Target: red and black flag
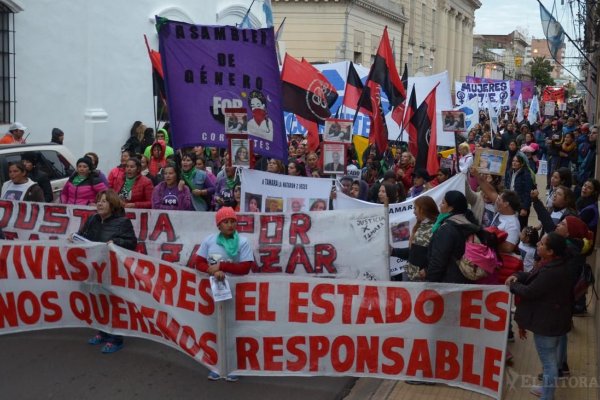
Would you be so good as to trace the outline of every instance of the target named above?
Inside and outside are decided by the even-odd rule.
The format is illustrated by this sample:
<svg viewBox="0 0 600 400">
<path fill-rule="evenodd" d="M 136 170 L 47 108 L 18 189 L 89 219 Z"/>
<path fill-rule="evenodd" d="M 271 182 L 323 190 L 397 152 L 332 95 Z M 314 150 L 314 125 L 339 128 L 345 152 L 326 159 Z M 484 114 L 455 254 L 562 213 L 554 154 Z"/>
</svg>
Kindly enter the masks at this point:
<svg viewBox="0 0 600 400">
<path fill-rule="evenodd" d="M 439 161 L 437 157 L 436 126 L 436 90 L 439 82 L 427 96 L 418 108 L 416 112 L 412 117 L 410 122 L 416 128 L 417 136 L 417 152 L 415 169 L 426 169 L 430 175 L 435 175 L 439 167 Z"/>
<path fill-rule="evenodd" d="M 161 99 L 162 104 L 166 106 L 166 93 L 164 80 L 164 76 L 162 66 L 160 53 L 150 48 L 146 35 L 144 35 L 145 42 L 152 66 L 153 76 L 153 85 L 154 95 Z"/>
<path fill-rule="evenodd" d="M 285 111 L 291 112 L 305 119 L 316 122 L 321 122 L 331 116 L 329 107 L 337 98 L 337 93 L 331 84 L 318 70 L 308 63 L 299 61 L 286 54 L 281 74 L 282 83 L 283 109 Z"/>
<path fill-rule="evenodd" d="M 372 80 L 380 85 L 384 93 L 387 95 L 390 107 L 397 107 L 406 100 L 406 89 L 402 82 L 395 65 L 394 55 L 391 48 L 387 30 L 387 27 L 385 27 L 375 58 L 367 80 Z"/>
<path fill-rule="evenodd" d="M 411 122 L 412 117 L 417 111 L 416 95 L 416 91 L 414 85 L 413 86 L 410 97 L 405 111 L 404 116 L 402 123 L 402 127 L 408 134 L 409 151 L 413 156 L 417 157 L 417 131 L 415 126 Z"/>
<path fill-rule="evenodd" d="M 404 119 L 406 104 L 405 100 L 394 108 L 390 117 L 402 128 Z M 409 93 L 408 92 L 408 70 L 407 65 L 405 62 L 404 70 L 401 79 L 402 85 L 404 89 L 405 94 Z"/>
<path fill-rule="evenodd" d="M 370 96 L 365 96 L 366 101 L 362 102 L 365 104 L 359 104 L 364 88 L 364 86 L 352 62 L 350 62 L 346 82 L 344 94 L 343 105 L 345 108 L 349 108 L 365 114 L 370 114 L 372 110 L 371 105 Z"/>
<path fill-rule="evenodd" d="M 388 133 L 385 118 L 381 104 L 380 86 L 373 81 L 368 81 L 364 89 L 363 94 L 367 93 L 371 102 L 371 108 L 372 110 L 369 114 L 371 122 L 369 137 L 369 143 L 376 145 L 379 152 L 384 153 L 388 146 Z M 365 99 L 365 96 L 360 97 Z"/>
</svg>

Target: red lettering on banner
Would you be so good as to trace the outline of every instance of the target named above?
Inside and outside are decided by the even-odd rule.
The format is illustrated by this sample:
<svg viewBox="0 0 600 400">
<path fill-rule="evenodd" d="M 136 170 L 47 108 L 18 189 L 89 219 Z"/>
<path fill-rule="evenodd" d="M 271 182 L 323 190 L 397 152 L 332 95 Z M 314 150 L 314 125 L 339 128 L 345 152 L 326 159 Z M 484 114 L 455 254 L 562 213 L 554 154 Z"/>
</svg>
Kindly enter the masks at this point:
<svg viewBox="0 0 600 400">
<path fill-rule="evenodd" d="M 4 211 L 2 217 L 0 221 L 0 228 L 4 228 L 7 227 L 10 220 L 12 216 L 13 211 L 14 203 L 11 201 L 0 200 L 0 209 Z"/>
<path fill-rule="evenodd" d="M 406 321 L 411 316 L 412 303 L 410 293 L 405 288 L 397 287 L 386 287 L 386 323 L 398 323 Z M 399 314 L 396 311 L 396 305 L 399 299 L 400 300 L 401 310 Z"/>
<path fill-rule="evenodd" d="M 309 215 L 305 214 L 293 214 L 291 217 L 289 232 L 289 243 L 292 245 L 298 244 L 298 237 L 301 244 L 310 244 L 310 240 L 307 233 L 311 228 L 311 219 Z"/>
<path fill-rule="evenodd" d="M 141 241 L 146 241 L 148 237 L 148 227 L 149 213 L 147 212 L 141 212 L 139 215 L 139 228 L 138 239 Z"/>
<path fill-rule="evenodd" d="M 5 238 L 5 240 L 18 240 L 19 238 L 17 233 L 15 232 L 7 231 L 3 231 Z"/>
<path fill-rule="evenodd" d="M 198 302 L 199 309 L 198 310 L 201 314 L 206 315 L 212 315 L 214 312 L 214 300 L 211 293 L 210 287 L 210 283 L 209 279 L 202 279 L 199 284 L 198 288 L 198 292 L 201 300 L 204 300 L 204 302 Z"/>
<path fill-rule="evenodd" d="M 55 291 L 49 291 L 47 292 L 43 292 L 40 297 L 42 306 L 45 310 L 50 311 L 44 313 L 44 321 L 51 323 L 59 321 L 62 317 L 63 313 L 61 308 L 59 304 L 57 304 L 52 300 L 58 300 L 58 293 Z"/>
<path fill-rule="evenodd" d="M 369 373 L 378 373 L 379 347 L 379 336 L 373 336 L 369 337 L 363 336 L 357 336 L 357 349 L 356 370 L 359 372 L 365 372 L 365 367 L 367 368 Z"/>
<path fill-rule="evenodd" d="M 404 348 L 404 338 L 391 337 L 385 339 L 382 345 L 382 356 L 393 362 L 389 364 L 382 363 L 382 373 L 390 375 L 396 375 L 400 373 L 404 368 L 404 360 L 400 352 L 395 349 L 397 348 L 401 349 Z"/>
<path fill-rule="evenodd" d="M 159 214 L 155 225 L 154 229 L 150 235 L 149 240 L 152 241 L 157 241 L 158 237 L 163 233 L 166 233 L 167 238 L 163 241 L 172 242 L 176 240 L 176 237 L 173 226 L 168 213 L 164 212 Z"/>
<path fill-rule="evenodd" d="M 79 259 L 87 259 L 87 254 L 85 248 L 74 248 L 76 247 L 67 249 L 67 260 L 70 265 L 75 269 L 71 274 L 71 280 L 80 281 L 84 281 L 88 279 L 90 274 L 87 265 Z"/>
<path fill-rule="evenodd" d="M 456 380 L 460 374 L 459 352 L 458 346 L 454 343 L 446 341 L 438 341 L 436 344 L 435 378 L 450 380 Z"/>
<path fill-rule="evenodd" d="M 200 244 L 195 244 L 190 254 L 190 256 L 186 264 L 186 266 L 193 269 L 197 269 L 196 266 L 196 261 L 197 253 L 200 247 Z"/>
<path fill-rule="evenodd" d="M 240 369 L 261 370 L 257 354 L 259 350 L 259 345 L 258 340 L 248 337 L 236 337 L 236 345 L 237 363 L 237 367 Z"/>
<path fill-rule="evenodd" d="M 277 246 L 259 246 L 259 253 L 260 272 L 264 273 L 275 273 L 282 272 L 282 267 L 276 264 L 280 262 L 280 258 L 279 255 L 281 251 L 281 247 Z M 252 271 L 255 272 L 259 272 L 259 271 Z"/>
<path fill-rule="evenodd" d="M 276 313 L 268 308 L 269 304 L 269 282 L 259 282 L 259 292 L 258 315 L 258 321 L 275 321 L 276 317 Z"/>
<path fill-rule="evenodd" d="M 161 259 L 168 262 L 175 263 L 179 263 L 181 256 L 181 252 L 183 249 L 183 243 L 162 243 L 160 246 L 160 251 L 162 252 Z"/>
<path fill-rule="evenodd" d="M 21 250 L 21 246 L 19 245 L 14 245 L 13 250 L 12 258 L 14 266 L 15 271 L 19 279 L 25 279 L 26 277 L 23 266 L 21 262 L 21 256 L 20 258 Z"/>
<path fill-rule="evenodd" d="M 80 218 L 80 224 L 78 228 L 75 230 L 79 231 L 81 230 L 88 218 L 89 218 L 98 212 L 95 209 L 93 210 L 86 209 L 72 208 L 73 216 L 74 217 Z"/>
<path fill-rule="evenodd" d="M 165 264 L 159 264 L 158 277 L 152 293 L 154 299 L 164 304 L 171 306 L 174 304 L 173 297 L 173 291 L 177 284 L 177 271 L 173 268 Z"/>
<path fill-rule="evenodd" d="M 67 215 L 67 207 L 62 205 L 44 205 L 44 220 L 39 229 L 40 233 L 57 234 L 66 234 L 68 229 L 69 223 L 69 218 Z M 52 225 L 43 224 L 45 222 Z"/>
<path fill-rule="evenodd" d="M 280 359 L 283 355 L 283 337 L 265 337 L 263 342 L 265 347 L 264 354 L 264 370 L 271 371 L 283 371 L 283 363 Z"/>
<path fill-rule="evenodd" d="M 269 303 L 269 282 L 260 282 L 258 285 L 258 298 L 249 296 L 248 292 L 252 291 L 252 292 L 256 291 L 257 287 L 256 283 L 247 282 L 236 284 L 236 306 L 236 320 L 241 321 L 275 321 L 276 315 L 274 311 L 268 309 Z M 249 306 L 257 306 L 257 310 L 256 312 L 248 310 Z"/>
<path fill-rule="evenodd" d="M 238 214 L 236 229 L 239 233 L 254 233 L 255 226 L 254 225 L 254 215 L 252 214 Z"/>
<path fill-rule="evenodd" d="M 35 255 L 33 254 L 33 250 L 32 246 L 23 246 L 24 254 L 27 265 L 32 274 L 33 279 L 42 279 L 42 266 L 44 262 L 44 252 L 45 248 L 41 246 L 35 246 Z M 50 263 L 47 264 L 50 265 Z"/>
<path fill-rule="evenodd" d="M 98 285 L 103 283 L 103 273 L 106 268 L 107 264 L 106 262 L 101 262 L 99 263 L 95 261 L 92 261 L 91 266 L 92 264 L 92 268 L 96 271 L 97 281 Z"/>
<path fill-rule="evenodd" d="M 62 318 L 62 311 L 59 305 L 53 301 L 58 299 L 57 291 L 48 291 L 40 293 L 39 297 L 31 291 L 21 291 L 15 298 L 15 293 L 12 292 L 0 293 L 0 328 L 19 326 L 19 321 L 26 325 L 33 325 L 38 323 L 43 316 L 44 321 L 50 323 L 58 321 Z"/>
<path fill-rule="evenodd" d="M 483 290 L 469 290 L 461 293 L 460 306 L 460 326 L 471 328 L 480 329 L 480 317 L 482 312 L 481 301 L 483 297 Z M 473 314 L 477 316 L 476 318 L 472 318 Z M 477 304 L 473 304 L 475 300 L 477 300 Z"/>
<path fill-rule="evenodd" d="M 113 295 L 109 296 L 110 301 L 112 314 L 111 317 L 111 322 L 113 327 L 119 329 L 128 329 L 127 316 L 127 312 L 126 303 L 121 297 Z"/>
<path fill-rule="evenodd" d="M 8 245 L 4 245 L 0 247 L 0 279 L 7 279 L 8 275 L 8 256 L 10 252 L 12 246 Z"/>
<path fill-rule="evenodd" d="M 259 242 L 261 245 L 266 244 L 282 244 L 283 236 L 283 228 L 285 220 L 283 215 L 260 215 L 260 227 Z M 268 232 L 271 230 L 273 232 Z"/>
<path fill-rule="evenodd" d="M 158 311 L 156 320 L 156 324 L 159 329 L 162 333 L 164 337 L 173 342 L 176 343 L 181 329 L 181 326 L 175 319 L 170 317 L 166 312 L 162 311 Z"/>
<path fill-rule="evenodd" d="M 431 360 L 428 345 L 428 341 L 425 339 L 414 339 L 411 352 L 407 367 L 406 374 L 409 376 L 416 376 L 417 371 L 422 371 L 422 378 L 432 378 L 432 371 Z"/>
<path fill-rule="evenodd" d="M 110 321 L 110 302 L 108 296 L 103 294 L 94 295 L 93 293 L 89 293 L 91 307 L 94 317 L 96 321 L 102 324 L 108 325 Z"/>
<path fill-rule="evenodd" d="M 493 292 L 488 295 L 485 300 L 486 309 L 494 316 L 498 318 L 495 320 L 485 319 L 484 324 L 484 329 L 492 331 L 505 331 L 507 319 L 509 314 L 507 310 L 509 306 L 509 293 L 497 291 L 499 292 Z M 503 309 L 498 305 L 502 304 L 507 308 Z"/>
<path fill-rule="evenodd" d="M 287 368 L 286 369 L 292 372 L 300 371 L 304 368 L 307 363 L 307 355 L 299 346 L 306 344 L 306 338 L 303 336 L 295 336 L 288 339 L 286 343 L 286 349 L 290 355 L 295 357 L 295 360 L 287 360 L 286 364 Z"/>
<path fill-rule="evenodd" d="M 337 251 L 333 245 L 329 244 L 316 244 L 314 248 L 315 254 L 315 269 L 314 267 L 316 273 L 322 273 L 324 269 L 331 273 L 337 273 L 337 270 L 333 264 L 337 257 Z"/>
<path fill-rule="evenodd" d="M 415 309 L 414 311 L 415 315 L 419 321 L 428 324 L 433 324 L 438 322 L 442 317 L 444 313 L 444 299 L 440 294 L 433 290 L 422 290 L 417 297 L 415 304 Z M 428 302 L 432 304 L 432 309 L 430 314 L 426 314 L 425 306 Z"/>
<path fill-rule="evenodd" d="M 28 239 L 30 241 L 38 240 L 40 239 L 38 234 L 34 233 L 30 234 L 30 235 Z"/>
<path fill-rule="evenodd" d="M 307 294 L 309 288 L 309 284 L 305 282 L 289 282 L 289 294 L 288 317 L 288 322 L 295 322 L 306 323 L 308 320 L 308 314 L 299 310 L 300 307 L 308 307 L 308 298 L 299 296 L 302 294 Z"/>
<path fill-rule="evenodd" d="M 41 306 L 37 297 L 33 292 L 29 291 L 23 291 L 18 295 L 17 304 L 18 313 L 21 321 L 28 325 L 36 324 L 39 321 L 41 313 Z"/>
<path fill-rule="evenodd" d="M 58 277 L 62 278 L 64 280 L 69 280 L 69 276 L 63 261 L 62 259 L 62 255 L 59 248 L 55 247 L 50 247 L 48 253 L 48 259 L 47 263 L 48 273 L 48 279 L 54 280 Z"/>
<path fill-rule="evenodd" d="M 337 285 L 337 293 L 343 295 L 342 318 L 342 324 L 352 324 L 352 307 L 353 297 L 359 293 L 359 289 L 358 285 L 349 285 L 344 284 L 340 285 Z"/>
<path fill-rule="evenodd" d="M 374 286 L 366 286 L 365 285 L 361 303 L 359 308 L 357 317 L 356 324 L 365 324 L 368 318 L 372 320 L 373 323 L 383 323 L 383 317 L 381 313 L 379 297 L 378 287 Z"/>
<path fill-rule="evenodd" d="M 4 328 L 7 322 L 9 327 L 14 327 L 18 326 L 18 320 L 16 308 L 16 303 L 14 293 L 10 292 L 5 293 L 0 293 L 0 328 Z"/>
<path fill-rule="evenodd" d="M 300 245 L 293 246 L 293 248 L 287 264 L 285 272 L 289 274 L 295 273 L 295 269 L 298 264 L 302 265 L 307 273 L 313 273 L 314 271 L 305 250 L 304 246 Z"/>
<path fill-rule="evenodd" d="M 474 366 L 474 360 L 475 354 L 474 345 L 470 344 L 463 344 L 463 371 L 462 380 L 465 382 L 470 383 L 474 385 L 479 385 L 481 378 L 479 375 L 475 374 L 473 370 Z"/>
<path fill-rule="evenodd" d="M 17 229 L 28 230 L 33 230 L 36 224 L 39 212 L 39 206 L 37 203 L 23 202 L 18 202 L 18 208 L 17 217 L 13 226 Z"/>
<path fill-rule="evenodd" d="M 340 336 L 335 338 L 331 346 L 331 363 L 335 371 L 340 372 L 346 372 L 350 370 L 354 364 L 355 355 L 356 353 L 354 341 L 348 336 Z M 345 359 L 340 358 L 345 354 Z"/>
<path fill-rule="evenodd" d="M 492 348 L 486 347 L 485 352 L 483 369 L 482 386 L 497 392 L 499 389 L 501 368 L 502 356 L 502 351 Z"/>
<path fill-rule="evenodd" d="M 131 329 L 145 333 L 149 333 L 148 327 L 145 321 L 143 313 L 137 305 L 127 301 L 128 312 L 130 320 L 130 325 Z"/>
<path fill-rule="evenodd" d="M 138 253 L 146 255 L 148 254 L 147 249 L 146 243 L 141 241 L 138 241 L 136 247 L 135 252 Z"/>
<path fill-rule="evenodd" d="M 138 280 L 138 290 L 151 294 L 153 285 L 152 280 L 154 276 L 156 271 L 154 263 L 148 260 L 144 259 L 138 259 L 136 267 L 133 273 L 134 277 Z"/>
<path fill-rule="evenodd" d="M 314 372 L 319 371 L 319 360 L 326 356 L 329 351 L 329 340 L 324 336 L 311 336 L 309 339 L 309 371 Z"/>
<path fill-rule="evenodd" d="M 193 297 L 195 293 L 194 283 L 195 284 L 197 275 L 189 271 L 182 270 L 181 272 L 179 290 L 177 301 L 177 307 L 180 308 L 186 309 L 190 311 L 195 311 L 195 303 L 189 300 L 187 296 Z"/>
<path fill-rule="evenodd" d="M 324 295 L 328 295 L 333 296 L 335 292 L 335 286 L 332 284 L 317 284 L 312 292 L 312 301 L 315 306 L 316 307 L 323 310 L 322 314 L 316 312 L 312 314 L 312 322 L 321 324 L 328 323 L 332 321 L 335 315 L 335 307 L 332 301 L 323 298 Z"/>
</svg>

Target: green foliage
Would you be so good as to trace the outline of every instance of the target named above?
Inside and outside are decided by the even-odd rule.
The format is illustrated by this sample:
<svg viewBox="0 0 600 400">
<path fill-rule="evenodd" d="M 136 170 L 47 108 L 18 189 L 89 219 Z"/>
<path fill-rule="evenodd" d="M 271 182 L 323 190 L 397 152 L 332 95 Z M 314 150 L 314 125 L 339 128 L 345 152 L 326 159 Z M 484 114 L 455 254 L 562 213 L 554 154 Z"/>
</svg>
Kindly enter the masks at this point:
<svg viewBox="0 0 600 400">
<path fill-rule="evenodd" d="M 553 67 L 548 60 L 543 57 L 534 57 L 533 60 L 528 64 L 531 68 L 531 74 L 536 83 L 537 86 L 551 86 L 555 85 L 555 81 L 551 76 L 551 72 L 553 71 Z"/>
</svg>

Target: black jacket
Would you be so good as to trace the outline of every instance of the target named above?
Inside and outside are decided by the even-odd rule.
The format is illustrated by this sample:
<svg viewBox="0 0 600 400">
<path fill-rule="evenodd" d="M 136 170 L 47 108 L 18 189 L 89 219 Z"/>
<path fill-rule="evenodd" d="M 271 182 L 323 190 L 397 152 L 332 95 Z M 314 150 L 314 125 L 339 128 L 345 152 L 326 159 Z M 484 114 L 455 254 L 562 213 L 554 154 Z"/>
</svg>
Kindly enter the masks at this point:
<svg viewBox="0 0 600 400">
<path fill-rule="evenodd" d="M 52 189 L 48 175 L 41 171 L 36 167 L 32 171 L 28 173 L 28 177 L 38 184 L 42 190 L 44 195 L 45 202 L 52 202 L 54 198 Z"/>
<path fill-rule="evenodd" d="M 543 231 L 547 233 L 554 231 L 556 227 L 556 225 L 552 219 L 550 212 L 546 208 L 539 198 L 531 201 L 538 218 L 542 225 Z M 577 213 L 573 209 L 566 208 L 560 220 L 561 221 L 567 216 L 577 216 Z"/>
<path fill-rule="evenodd" d="M 510 285 L 510 292 L 521 297 L 515 313 L 515 320 L 520 328 L 526 329 L 540 335 L 547 336 L 562 336 L 571 330 L 573 297 L 574 276 L 571 268 L 565 259 L 558 259 L 530 272 L 521 272 L 517 274 L 517 282 Z"/>
<path fill-rule="evenodd" d="M 533 180 L 531 174 L 526 166 L 524 166 L 517 171 L 510 170 L 506 173 L 505 178 L 505 188 L 510 188 L 512 177 L 516 172 L 514 189 L 513 190 L 517 193 L 521 203 L 520 208 L 524 209 L 529 211 L 531 203 L 531 198 L 530 194 L 533 188 Z M 521 210 L 516 210 L 517 213 Z"/>
<path fill-rule="evenodd" d="M 430 282 L 463 283 L 472 283 L 461 272 L 456 262 L 464 255 L 466 239 L 471 235 L 479 231 L 480 227 L 472 223 L 466 218 L 464 214 L 456 214 L 445 220 L 439 228 L 433 235 L 428 248 L 428 265 L 426 269 L 426 280 Z"/>
<path fill-rule="evenodd" d="M 137 239 L 131 221 L 124 216 L 117 215 L 113 215 L 103 221 L 99 215 L 95 214 L 88 219 L 78 234 L 91 241 L 98 242 L 107 242 L 111 240 L 118 246 L 131 250 L 135 250 L 137 243 Z"/>
</svg>

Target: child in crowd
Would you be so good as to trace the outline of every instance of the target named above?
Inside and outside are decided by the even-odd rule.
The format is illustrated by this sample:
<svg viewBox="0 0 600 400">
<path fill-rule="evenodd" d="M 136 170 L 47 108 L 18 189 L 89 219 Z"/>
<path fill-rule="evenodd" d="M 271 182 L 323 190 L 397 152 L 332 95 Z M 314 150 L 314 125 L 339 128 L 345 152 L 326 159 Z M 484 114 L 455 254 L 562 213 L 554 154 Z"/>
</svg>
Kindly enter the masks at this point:
<svg viewBox="0 0 600 400">
<path fill-rule="evenodd" d="M 537 244 L 539 240 L 539 234 L 536 228 L 532 226 L 528 226 L 523 228 L 520 235 L 520 242 L 518 246 L 523 263 L 525 272 L 529 272 L 533 269 L 535 260 L 534 259 Z"/>
</svg>

